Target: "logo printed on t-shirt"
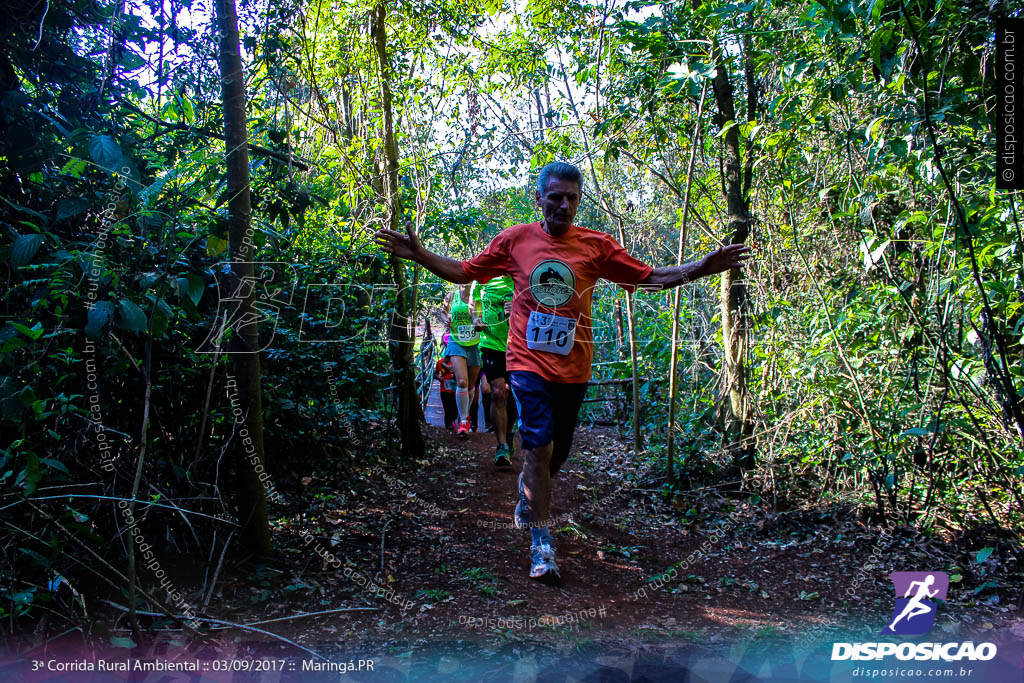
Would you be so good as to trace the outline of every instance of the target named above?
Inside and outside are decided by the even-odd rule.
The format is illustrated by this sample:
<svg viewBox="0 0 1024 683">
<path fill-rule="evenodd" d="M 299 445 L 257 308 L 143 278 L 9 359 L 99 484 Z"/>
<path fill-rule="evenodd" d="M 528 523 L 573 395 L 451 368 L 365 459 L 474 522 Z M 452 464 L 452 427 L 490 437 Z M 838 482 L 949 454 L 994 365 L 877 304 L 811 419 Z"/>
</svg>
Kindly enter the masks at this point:
<svg viewBox="0 0 1024 683">
<path fill-rule="evenodd" d="M 530 277 L 530 290 L 533 297 L 539 304 L 551 307 L 561 306 L 568 302 L 575 292 L 576 286 L 576 277 L 570 267 L 562 261 L 554 259 L 547 259 L 537 264 L 532 271 Z"/>
</svg>

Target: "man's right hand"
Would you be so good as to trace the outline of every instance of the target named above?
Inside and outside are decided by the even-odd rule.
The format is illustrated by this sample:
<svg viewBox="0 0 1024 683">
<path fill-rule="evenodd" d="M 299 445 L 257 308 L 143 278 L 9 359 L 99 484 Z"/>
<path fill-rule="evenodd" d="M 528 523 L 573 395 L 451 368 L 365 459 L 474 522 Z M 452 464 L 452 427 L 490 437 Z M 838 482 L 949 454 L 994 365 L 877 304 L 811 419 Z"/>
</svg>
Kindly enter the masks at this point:
<svg viewBox="0 0 1024 683">
<path fill-rule="evenodd" d="M 434 253 L 423 247 L 411 222 L 407 221 L 405 225 L 405 233 L 386 229 L 378 230 L 374 236 L 376 242 L 385 252 L 398 257 L 416 262 L 446 281 L 458 284 L 465 284 L 473 281 L 466 276 L 461 262 Z"/>
<path fill-rule="evenodd" d="M 377 230 L 374 237 L 380 247 L 388 253 L 404 259 L 418 261 L 423 249 L 411 222 L 407 221 L 405 225 L 406 230 L 405 234 L 388 229 Z"/>
</svg>

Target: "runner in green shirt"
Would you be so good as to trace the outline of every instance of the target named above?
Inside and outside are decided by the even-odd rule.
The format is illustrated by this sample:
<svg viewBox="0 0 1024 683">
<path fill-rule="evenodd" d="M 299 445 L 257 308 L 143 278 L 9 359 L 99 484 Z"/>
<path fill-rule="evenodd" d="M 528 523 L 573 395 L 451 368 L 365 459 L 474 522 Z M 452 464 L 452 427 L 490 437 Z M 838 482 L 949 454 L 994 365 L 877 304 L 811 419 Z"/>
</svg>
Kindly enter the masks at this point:
<svg viewBox="0 0 1024 683">
<path fill-rule="evenodd" d="M 484 326 L 480 338 L 480 343 L 483 371 L 491 387 L 491 418 L 498 444 L 496 450 L 494 462 L 497 467 L 504 468 L 511 467 L 512 448 L 508 438 L 507 386 L 505 356 L 509 331 L 509 317 L 514 291 L 511 277 L 507 275 L 490 280 L 485 286 L 475 286 L 473 297 L 481 302 L 482 321 Z"/>
<path fill-rule="evenodd" d="M 461 285 L 453 295 L 448 322 L 450 333 L 445 355 L 450 356 L 456 379 L 456 401 L 459 413 L 459 425 L 457 429 L 457 436 L 462 439 L 468 438 L 470 430 L 469 409 L 472 402 L 472 392 L 476 386 L 481 364 L 479 350 L 481 321 L 476 316 L 472 300 L 471 285 Z"/>
</svg>

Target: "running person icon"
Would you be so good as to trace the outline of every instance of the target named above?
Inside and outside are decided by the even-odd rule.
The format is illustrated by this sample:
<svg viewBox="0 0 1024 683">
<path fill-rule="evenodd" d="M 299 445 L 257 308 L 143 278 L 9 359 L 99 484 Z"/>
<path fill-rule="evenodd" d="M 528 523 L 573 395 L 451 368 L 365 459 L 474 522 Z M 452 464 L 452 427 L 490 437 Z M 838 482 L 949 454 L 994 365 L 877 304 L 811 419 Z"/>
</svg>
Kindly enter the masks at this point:
<svg viewBox="0 0 1024 683">
<path fill-rule="evenodd" d="M 911 582 L 903 598 L 910 598 L 899 615 L 888 625 L 888 630 L 895 632 L 896 624 L 904 620 L 909 621 L 915 617 L 929 614 L 933 611 L 933 607 L 923 604 L 923 600 L 936 597 L 940 590 L 930 591 L 930 587 L 935 583 L 935 575 L 929 574 L 924 580 Z M 909 596 L 916 586 L 917 591 L 913 598 Z"/>
<path fill-rule="evenodd" d="M 419 263 L 439 277 L 454 283 L 485 282 L 510 274 L 514 287 L 506 360 L 509 382 L 519 410 L 524 462 L 520 487 L 520 502 L 514 515 L 517 526 L 530 526 L 532 536 L 530 577 L 546 583 L 560 584 L 554 540 L 548 528 L 551 482 L 569 455 L 578 416 L 590 377 L 593 352 L 591 321 L 591 295 L 601 277 L 630 290 L 672 288 L 697 279 L 745 265 L 751 249 L 741 244 L 729 244 L 706 254 L 701 260 L 683 265 L 653 268 L 633 257 L 608 234 L 573 224 L 583 193 L 583 179 L 578 167 L 555 161 L 540 170 L 534 199 L 544 218 L 539 222 L 512 226 L 499 233 L 481 253 L 466 261 L 456 261 L 424 249 L 410 223 L 404 233 L 384 229 L 376 232 L 376 240 L 386 252 Z"/>
</svg>

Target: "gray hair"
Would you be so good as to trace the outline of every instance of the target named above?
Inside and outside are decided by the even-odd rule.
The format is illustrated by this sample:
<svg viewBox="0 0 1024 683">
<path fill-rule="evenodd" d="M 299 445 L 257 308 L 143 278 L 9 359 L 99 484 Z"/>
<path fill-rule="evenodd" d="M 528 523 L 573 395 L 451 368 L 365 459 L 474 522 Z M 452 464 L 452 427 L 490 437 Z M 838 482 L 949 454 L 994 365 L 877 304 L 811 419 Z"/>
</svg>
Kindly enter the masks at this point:
<svg viewBox="0 0 1024 683">
<path fill-rule="evenodd" d="M 550 177 L 554 176 L 563 180 L 574 182 L 578 185 L 581 196 L 583 191 L 583 178 L 579 169 L 574 165 L 565 162 L 555 161 L 547 164 L 540 171 L 537 178 L 537 191 L 542 195 L 544 194 Z"/>
</svg>

